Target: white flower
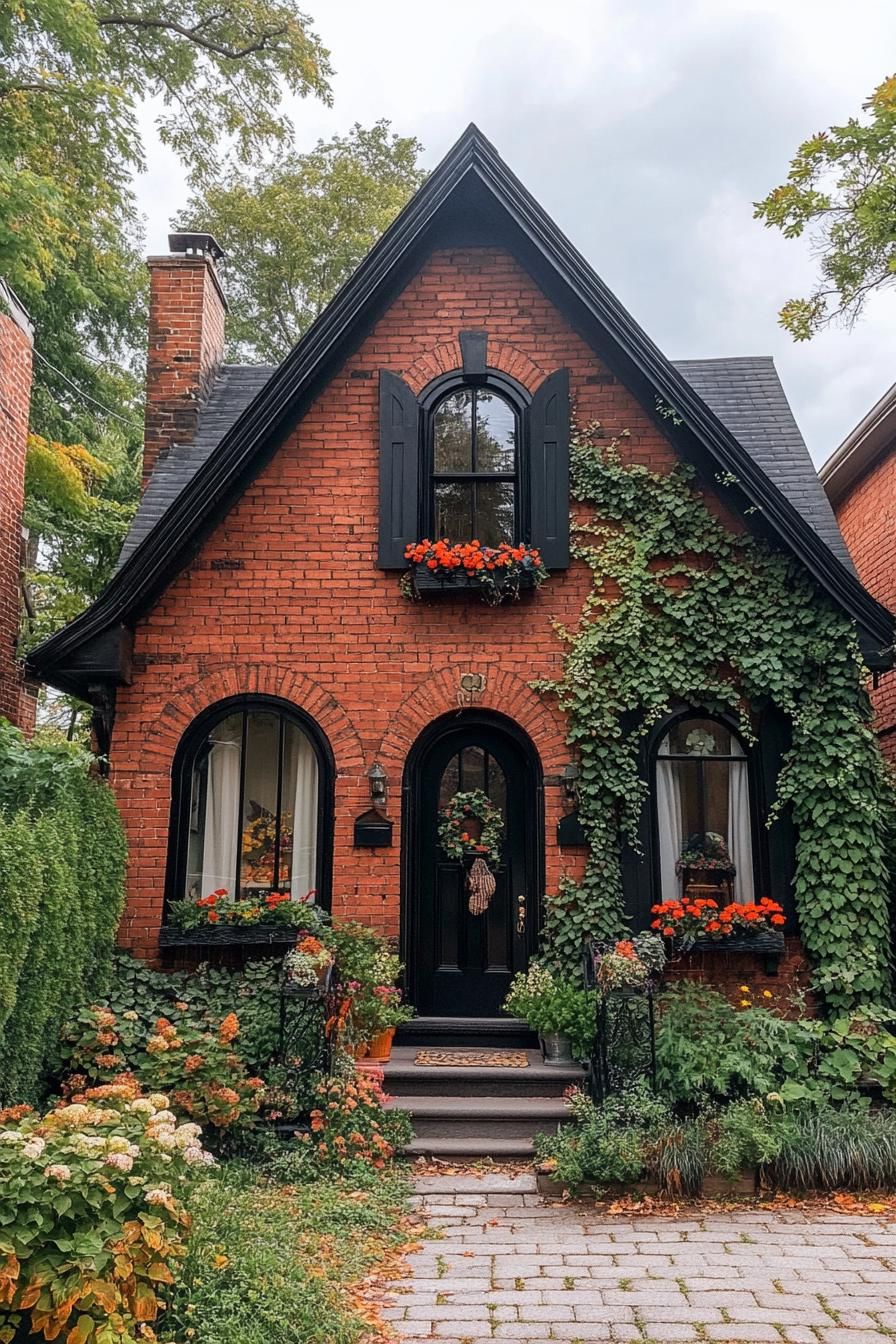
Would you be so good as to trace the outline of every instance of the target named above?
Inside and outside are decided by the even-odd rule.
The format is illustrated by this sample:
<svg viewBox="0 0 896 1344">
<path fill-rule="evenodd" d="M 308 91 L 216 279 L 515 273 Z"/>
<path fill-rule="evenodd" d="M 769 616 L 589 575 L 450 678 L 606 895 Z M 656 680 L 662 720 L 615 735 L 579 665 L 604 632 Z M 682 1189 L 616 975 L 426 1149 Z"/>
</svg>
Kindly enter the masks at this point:
<svg viewBox="0 0 896 1344">
<path fill-rule="evenodd" d="M 64 1182 L 71 1178 L 71 1170 L 66 1164 L 51 1164 L 44 1169 L 44 1177 L 51 1178 Z"/>
<path fill-rule="evenodd" d="M 156 1187 L 146 1191 L 144 1196 L 145 1200 L 148 1204 L 164 1204 L 172 1199 L 172 1195 L 170 1189 L 166 1187 Z"/>
<path fill-rule="evenodd" d="M 46 1145 L 44 1140 L 38 1136 L 34 1136 L 25 1144 L 22 1150 L 23 1155 L 30 1159 L 38 1159 L 42 1154 Z"/>
<path fill-rule="evenodd" d="M 151 1136 L 153 1142 L 165 1151 L 169 1152 L 175 1149 L 177 1145 L 175 1134 L 173 1129 L 167 1127 Z"/>
<path fill-rule="evenodd" d="M 19 1131 L 11 1130 L 0 1131 L 0 1144 L 11 1145 L 23 1144 L 25 1141 L 25 1135 Z"/>
<path fill-rule="evenodd" d="M 129 1104 L 127 1109 L 136 1114 L 151 1115 L 155 1114 L 155 1108 L 149 1098 L 137 1098 Z"/>
<path fill-rule="evenodd" d="M 139 1014 L 133 1010 L 128 1010 L 122 1013 L 123 1019 L 130 1021 L 135 1021 L 139 1019 Z"/>
<path fill-rule="evenodd" d="M 110 1153 L 124 1153 L 128 1152 L 130 1145 L 128 1140 L 123 1136 L 116 1135 L 109 1138 L 106 1142 L 106 1147 Z"/>
<path fill-rule="evenodd" d="M 133 1159 L 128 1153 L 120 1152 L 112 1152 L 105 1158 L 105 1165 L 109 1166 L 126 1173 L 131 1171 L 133 1167 Z"/>
<path fill-rule="evenodd" d="M 163 1125 L 175 1125 L 177 1121 L 177 1117 L 169 1109 L 161 1109 L 156 1112 L 151 1123 L 154 1125 L 162 1124 Z"/>
<path fill-rule="evenodd" d="M 190 1146 L 194 1146 L 198 1138 L 201 1134 L 201 1127 L 193 1122 L 179 1126 L 175 1132 L 175 1140 L 178 1148 L 184 1149 Z"/>
<path fill-rule="evenodd" d="M 91 1108 L 82 1103 L 74 1103 L 67 1106 L 57 1109 L 54 1114 L 58 1118 L 62 1120 L 67 1124 L 78 1124 L 87 1122 L 91 1114 Z"/>
<path fill-rule="evenodd" d="M 198 1144 L 193 1144 L 183 1149 L 182 1154 L 183 1159 L 190 1165 L 205 1165 L 210 1166 L 216 1164 L 213 1155 L 205 1151 Z"/>
<path fill-rule="evenodd" d="M 148 1099 L 155 1111 L 165 1111 L 169 1106 L 169 1099 L 166 1095 L 159 1093 L 149 1095 Z"/>
</svg>

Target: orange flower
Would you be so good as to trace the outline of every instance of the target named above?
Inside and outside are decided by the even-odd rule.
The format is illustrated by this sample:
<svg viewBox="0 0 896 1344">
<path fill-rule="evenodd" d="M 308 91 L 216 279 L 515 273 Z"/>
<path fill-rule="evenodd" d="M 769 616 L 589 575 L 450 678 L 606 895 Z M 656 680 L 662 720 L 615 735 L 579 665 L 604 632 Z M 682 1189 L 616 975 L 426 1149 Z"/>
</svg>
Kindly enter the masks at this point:
<svg viewBox="0 0 896 1344">
<path fill-rule="evenodd" d="M 219 1030 L 219 1038 L 222 1043 L 230 1043 L 239 1033 L 239 1019 L 235 1013 L 231 1012 L 225 1016 L 220 1025 Z"/>
</svg>

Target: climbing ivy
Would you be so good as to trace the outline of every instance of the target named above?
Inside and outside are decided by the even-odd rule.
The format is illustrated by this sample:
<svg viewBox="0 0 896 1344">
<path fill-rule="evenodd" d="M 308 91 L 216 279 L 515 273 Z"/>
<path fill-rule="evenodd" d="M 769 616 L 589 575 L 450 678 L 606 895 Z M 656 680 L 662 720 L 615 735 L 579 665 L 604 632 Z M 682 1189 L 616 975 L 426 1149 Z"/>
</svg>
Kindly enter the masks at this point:
<svg viewBox="0 0 896 1344">
<path fill-rule="evenodd" d="M 545 936 L 555 958 L 574 964 L 584 936 L 615 937 L 625 930 L 620 856 L 626 839 L 637 848 L 639 823 L 648 789 L 640 764 L 643 740 L 657 722 L 678 703 L 736 716 L 746 740 L 753 740 L 755 713 L 772 703 L 788 717 L 793 731 L 768 824 L 789 807 L 797 832 L 795 900 L 804 945 L 815 967 L 815 982 L 832 1006 L 885 997 L 889 989 L 888 854 L 892 809 L 890 782 L 871 727 L 863 666 L 853 625 L 816 586 L 800 562 L 750 535 L 723 526 L 694 487 L 692 470 L 684 464 L 665 475 L 622 461 L 619 444 L 593 425 L 575 433 L 571 447 L 572 494 L 582 507 L 573 522 L 573 554 L 590 568 L 594 580 L 576 628 L 555 627 L 566 646 L 563 677 L 536 686 L 556 695 L 569 720 L 568 740 L 580 757 L 579 812 L 590 846 L 583 881 L 566 880 L 548 902 Z"/>
</svg>

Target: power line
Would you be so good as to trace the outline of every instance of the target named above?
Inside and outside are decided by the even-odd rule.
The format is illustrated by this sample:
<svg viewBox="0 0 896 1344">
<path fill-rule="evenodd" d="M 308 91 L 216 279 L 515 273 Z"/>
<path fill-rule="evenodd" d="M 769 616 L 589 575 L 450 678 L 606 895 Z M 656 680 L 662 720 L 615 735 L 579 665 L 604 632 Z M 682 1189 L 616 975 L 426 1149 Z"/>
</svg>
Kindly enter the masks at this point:
<svg viewBox="0 0 896 1344">
<path fill-rule="evenodd" d="M 143 430 L 143 425 L 129 420 L 102 403 L 79 387 L 66 375 L 52 364 L 35 348 L 33 352 L 45 366 L 51 370 L 59 377 L 80 397 L 96 406 L 109 416 L 134 429 Z"/>
</svg>

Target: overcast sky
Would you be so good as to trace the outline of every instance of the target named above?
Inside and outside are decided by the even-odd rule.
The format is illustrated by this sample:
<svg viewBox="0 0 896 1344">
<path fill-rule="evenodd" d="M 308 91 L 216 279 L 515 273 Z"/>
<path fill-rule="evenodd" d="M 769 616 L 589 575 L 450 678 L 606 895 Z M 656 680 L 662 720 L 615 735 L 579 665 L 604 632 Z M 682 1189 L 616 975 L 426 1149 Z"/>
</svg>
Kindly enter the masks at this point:
<svg viewBox="0 0 896 1344">
<path fill-rule="evenodd" d="M 820 463 L 895 379 L 896 290 L 877 297 L 853 331 L 829 331 L 798 345 L 777 326 L 776 313 L 786 299 L 808 293 L 814 273 L 810 244 L 785 240 L 752 218 L 752 203 L 784 179 L 792 153 L 807 135 L 855 115 L 876 84 L 896 70 L 896 6 L 892 0 L 512 0 L 459 0 L 433 5 L 414 0 L 332 0 L 326 5 L 302 0 L 333 59 L 334 107 L 296 100 L 293 110 L 299 147 L 385 115 L 399 132 L 420 137 L 432 167 L 472 119 L 651 336 L 673 358 L 772 353 L 815 462 Z M 149 167 L 139 186 L 150 251 L 167 250 L 165 235 L 186 196 L 180 164 L 149 137 Z"/>
</svg>

